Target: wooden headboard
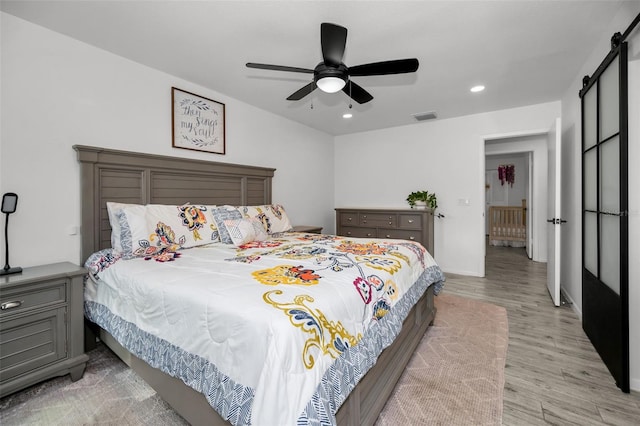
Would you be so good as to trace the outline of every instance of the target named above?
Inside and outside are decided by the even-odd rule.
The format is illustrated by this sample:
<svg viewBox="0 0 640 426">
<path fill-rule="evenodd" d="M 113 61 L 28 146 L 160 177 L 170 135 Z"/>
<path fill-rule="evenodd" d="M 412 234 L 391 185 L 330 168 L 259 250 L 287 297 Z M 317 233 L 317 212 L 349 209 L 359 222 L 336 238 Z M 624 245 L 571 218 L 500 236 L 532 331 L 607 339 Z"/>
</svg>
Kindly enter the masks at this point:
<svg viewBox="0 0 640 426">
<path fill-rule="evenodd" d="M 111 246 L 110 238 L 111 232 L 106 206 L 107 201 L 136 204 L 181 204 L 188 203 L 210 205 L 254 205 L 271 204 L 272 190 L 272 179 L 276 169 L 139 153 L 86 146 L 74 145 L 81 167 L 81 195 L 82 263 L 86 260 L 92 253 Z"/>
</svg>

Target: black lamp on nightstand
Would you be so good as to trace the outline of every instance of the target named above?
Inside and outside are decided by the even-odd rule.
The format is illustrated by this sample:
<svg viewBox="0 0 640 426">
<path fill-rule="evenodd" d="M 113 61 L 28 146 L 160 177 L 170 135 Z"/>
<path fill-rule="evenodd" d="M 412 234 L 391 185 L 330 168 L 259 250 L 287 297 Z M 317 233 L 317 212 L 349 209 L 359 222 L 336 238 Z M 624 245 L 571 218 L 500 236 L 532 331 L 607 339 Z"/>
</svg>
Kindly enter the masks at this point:
<svg viewBox="0 0 640 426">
<path fill-rule="evenodd" d="M 9 215 L 16 211 L 18 196 L 16 193 L 5 193 L 2 199 L 1 212 L 6 214 L 5 227 L 5 252 L 6 260 L 4 268 L 0 270 L 0 276 L 5 275 L 13 274 L 22 272 L 22 267 L 10 267 L 9 262 L 9 254 L 8 231 L 8 227 Z"/>
</svg>

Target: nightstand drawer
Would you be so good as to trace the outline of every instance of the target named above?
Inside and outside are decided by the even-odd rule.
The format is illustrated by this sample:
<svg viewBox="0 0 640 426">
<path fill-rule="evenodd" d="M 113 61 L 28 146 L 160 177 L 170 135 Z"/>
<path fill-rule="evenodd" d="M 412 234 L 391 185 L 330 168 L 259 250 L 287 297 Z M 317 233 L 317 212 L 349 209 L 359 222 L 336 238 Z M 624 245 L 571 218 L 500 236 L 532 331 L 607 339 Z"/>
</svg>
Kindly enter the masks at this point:
<svg viewBox="0 0 640 426">
<path fill-rule="evenodd" d="M 374 214 L 368 213 L 366 214 L 360 214 L 360 225 L 375 227 L 396 228 L 396 215 L 390 214 Z"/>
<path fill-rule="evenodd" d="M 408 229 L 414 229 L 419 230 L 423 228 L 422 219 L 422 215 L 407 215 L 401 214 L 403 215 L 399 215 L 399 228 Z"/>
<path fill-rule="evenodd" d="M 0 342 L 2 349 L 0 360 L 0 382 L 4 382 L 9 379 L 62 359 L 66 357 L 65 345 L 66 341 L 65 317 L 66 307 L 61 307 L 34 314 L 0 322 Z"/>
<path fill-rule="evenodd" d="M 293 226 L 291 230 L 289 232 L 311 233 L 320 234 L 321 234 L 322 228 L 322 227 L 315 226 L 311 225 L 312 226 L 304 225 L 299 225 L 297 226 Z"/>
<path fill-rule="evenodd" d="M 0 318 L 12 314 L 17 314 L 26 311 L 66 302 L 67 298 L 66 293 L 66 280 L 60 279 L 11 288 L 2 291 L 0 295 Z"/>
<path fill-rule="evenodd" d="M 352 227 L 342 227 L 341 235 L 344 236 L 358 238 L 377 238 L 377 232 L 376 228 Z"/>
</svg>

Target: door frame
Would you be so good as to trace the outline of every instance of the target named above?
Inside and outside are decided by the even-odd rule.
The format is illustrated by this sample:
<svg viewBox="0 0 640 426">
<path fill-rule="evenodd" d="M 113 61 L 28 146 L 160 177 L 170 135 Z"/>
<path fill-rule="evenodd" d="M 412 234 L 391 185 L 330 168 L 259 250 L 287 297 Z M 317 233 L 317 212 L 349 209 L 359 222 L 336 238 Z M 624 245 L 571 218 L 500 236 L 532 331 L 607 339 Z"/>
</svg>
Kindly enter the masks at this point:
<svg viewBox="0 0 640 426">
<path fill-rule="evenodd" d="M 530 193 L 527 213 L 527 217 L 531 226 L 531 244 L 529 255 L 535 261 L 546 261 L 546 257 L 541 259 L 538 254 L 534 255 L 534 250 L 537 254 L 538 252 L 536 247 L 542 243 L 533 237 L 538 231 L 538 227 L 535 223 L 540 208 L 546 216 L 546 200 L 544 206 L 540 206 L 534 199 L 534 192 L 533 188 L 535 177 L 534 167 L 535 159 L 533 150 L 518 146 L 519 142 L 518 139 L 523 139 L 537 137 L 543 137 L 549 133 L 549 128 L 544 129 L 536 129 L 488 135 L 483 136 L 480 153 L 480 169 L 479 188 L 483 209 L 483 216 L 486 203 L 485 180 L 486 159 L 487 153 L 486 147 L 487 143 L 504 141 L 512 147 L 490 152 L 490 155 L 512 154 L 529 152 L 531 158 L 529 171 L 530 175 L 529 184 Z M 480 276 L 486 276 L 486 257 L 485 228 L 484 224 L 480 231 L 482 234 L 482 261 L 480 265 Z M 513 139 L 512 143 L 506 142 Z M 545 160 L 546 158 L 546 148 L 545 149 Z M 548 176 L 548 170 L 545 170 Z M 546 139 L 544 143 L 546 147 Z"/>
</svg>

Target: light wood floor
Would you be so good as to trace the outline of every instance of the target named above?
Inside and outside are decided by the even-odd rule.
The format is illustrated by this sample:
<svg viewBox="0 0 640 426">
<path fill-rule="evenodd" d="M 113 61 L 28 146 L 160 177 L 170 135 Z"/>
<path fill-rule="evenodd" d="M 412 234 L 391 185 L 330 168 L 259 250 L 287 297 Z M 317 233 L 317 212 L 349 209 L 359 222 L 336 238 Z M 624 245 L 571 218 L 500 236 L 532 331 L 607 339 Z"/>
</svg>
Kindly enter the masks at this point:
<svg viewBox="0 0 640 426">
<path fill-rule="evenodd" d="M 507 308 L 509 327 L 509 342 L 505 373 L 503 425 L 536 425 L 541 424 L 574 425 L 640 425 L 640 393 L 625 394 L 619 391 L 604 364 L 583 331 L 580 320 L 569 305 L 554 308 L 546 287 L 546 264 L 529 261 L 523 248 L 487 247 L 486 279 L 449 274 L 443 292 L 489 302 Z"/>
</svg>

